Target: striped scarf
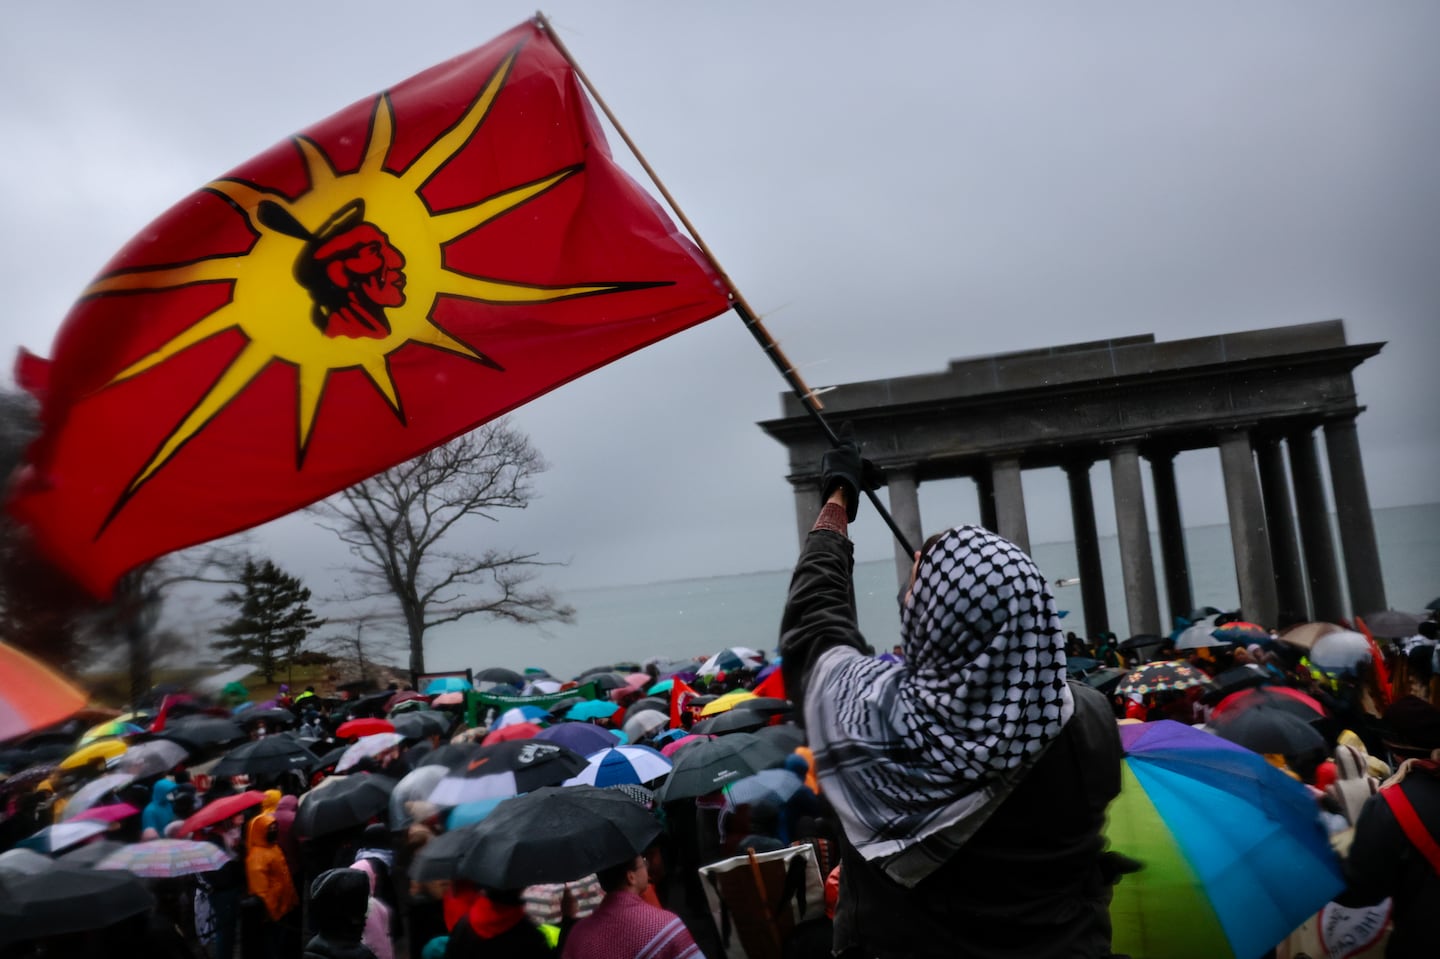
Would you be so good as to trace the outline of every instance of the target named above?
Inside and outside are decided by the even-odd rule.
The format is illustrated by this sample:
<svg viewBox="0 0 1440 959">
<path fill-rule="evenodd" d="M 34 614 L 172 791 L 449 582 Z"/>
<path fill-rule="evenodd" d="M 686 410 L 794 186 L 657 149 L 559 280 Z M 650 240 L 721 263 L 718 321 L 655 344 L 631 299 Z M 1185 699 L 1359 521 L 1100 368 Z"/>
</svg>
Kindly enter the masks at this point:
<svg viewBox="0 0 1440 959">
<path fill-rule="evenodd" d="M 882 662 L 848 647 L 835 647 L 818 658 L 808 684 L 805 711 L 822 787 L 857 851 L 903 885 L 912 886 L 948 860 L 997 808 L 1071 717 L 1075 706 L 1067 684 L 1063 637 L 1048 585 L 1031 558 L 1009 541 L 978 527 L 964 526 L 948 530 L 921 558 L 911 596 L 901 612 L 905 662 Z"/>
</svg>

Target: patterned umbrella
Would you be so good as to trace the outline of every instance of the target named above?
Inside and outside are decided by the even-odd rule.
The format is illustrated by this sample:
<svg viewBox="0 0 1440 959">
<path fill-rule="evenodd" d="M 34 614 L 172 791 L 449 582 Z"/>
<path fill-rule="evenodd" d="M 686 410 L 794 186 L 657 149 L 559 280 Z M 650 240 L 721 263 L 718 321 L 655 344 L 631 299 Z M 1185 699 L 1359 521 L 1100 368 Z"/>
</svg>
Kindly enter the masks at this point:
<svg viewBox="0 0 1440 959">
<path fill-rule="evenodd" d="M 85 706 L 87 695 L 47 666 L 10 645 L 0 642 L 0 675 L 5 679 L 0 685 L 0 741 L 12 739 L 64 720 Z"/>
<path fill-rule="evenodd" d="M 1212 684 L 1205 674 L 1183 662 L 1177 661 L 1167 661 L 1147 664 L 1131 672 L 1120 683 L 1116 691 L 1121 695 L 1144 695 L 1164 691 L 1178 691 L 1196 687 L 1208 687 Z"/>
<path fill-rule="evenodd" d="M 95 868 L 124 870 L 144 878 L 171 878 L 214 871 L 232 859 L 229 854 L 211 842 L 179 839 L 157 839 L 146 842 L 126 845 L 97 863 Z"/>
<path fill-rule="evenodd" d="M 1144 863 L 1144 868 L 1116 884 L 1110 909 L 1114 951 L 1139 956 L 1203 956 L 1218 959 L 1250 959 L 1265 954 L 1344 887 L 1339 861 L 1330 847 L 1309 792 L 1253 752 L 1172 720 L 1120 727 L 1125 753 L 1121 793 L 1108 809 L 1107 837 L 1113 849 Z"/>
<path fill-rule="evenodd" d="M 672 762 L 658 750 L 645 746 L 619 746 L 590 755 L 586 768 L 577 775 L 565 781 L 564 785 L 590 785 L 603 787 L 622 784 L 642 784 L 654 781 L 668 775 L 672 767 Z"/>
</svg>

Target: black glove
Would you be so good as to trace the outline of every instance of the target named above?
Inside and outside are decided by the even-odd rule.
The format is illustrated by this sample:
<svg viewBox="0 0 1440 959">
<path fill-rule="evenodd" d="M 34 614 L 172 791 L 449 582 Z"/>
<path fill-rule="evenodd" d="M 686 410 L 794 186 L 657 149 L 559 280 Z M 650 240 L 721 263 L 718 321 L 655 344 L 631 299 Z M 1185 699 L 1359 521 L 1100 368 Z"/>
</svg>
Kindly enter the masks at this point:
<svg viewBox="0 0 1440 959">
<path fill-rule="evenodd" d="M 862 457 L 858 446 L 852 442 L 846 442 L 824 454 L 821 465 L 822 481 L 822 499 L 827 499 L 836 488 L 844 488 L 847 496 L 847 518 L 851 523 L 856 519 L 861 491 L 878 489 L 884 482 L 883 473 L 874 463 Z"/>
</svg>

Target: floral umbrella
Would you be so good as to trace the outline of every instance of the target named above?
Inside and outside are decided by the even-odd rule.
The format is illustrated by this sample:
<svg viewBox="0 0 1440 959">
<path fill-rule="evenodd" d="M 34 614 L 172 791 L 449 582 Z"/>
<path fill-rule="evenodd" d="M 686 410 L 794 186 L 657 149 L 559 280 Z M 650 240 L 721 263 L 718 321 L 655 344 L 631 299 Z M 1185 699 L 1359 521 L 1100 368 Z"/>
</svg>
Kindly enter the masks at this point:
<svg viewBox="0 0 1440 959">
<path fill-rule="evenodd" d="M 1212 685 L 1208 677 L 1200 671 L 1179 660 L 1147 664 L 1131 672 L 1122 679 L 1117 689 L 1120 695 L 1145 695 L 1165 691 L 1177 691 L 1197 687 L 1207 688 Z"/>
<path fill-rule="evenodd" d="M 214 871 L 229 862 L 232 857 L 216 845 L 205 841 L 178 839 L 157 839 L 141 843 L 128 844 L 98 862 L 94 868 L 125 870 L 143 878 L 171 878 Z"/>
</svg>

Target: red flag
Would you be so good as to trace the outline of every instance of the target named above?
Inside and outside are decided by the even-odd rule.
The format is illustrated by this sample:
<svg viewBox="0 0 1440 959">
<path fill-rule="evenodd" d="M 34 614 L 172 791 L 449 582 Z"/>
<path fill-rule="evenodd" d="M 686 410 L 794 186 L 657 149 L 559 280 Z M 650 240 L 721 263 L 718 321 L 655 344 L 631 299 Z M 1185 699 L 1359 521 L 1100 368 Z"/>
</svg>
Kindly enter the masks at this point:
<svg viewBox="0 0 1440 959">
<path fill-rule="evenodd" d="M 699 695 L 695 690 L 682 680 L 675 679 L 672 684 L 670 692 L 670 728 L 681 728 L 681 716 L 684 710 L 688 709 L 688 703 Z"/>
<path fill-rule="evenodd" d="M 781 699 L 787 699 L 783 678 L 782 671 L 778 666 L 762 681 L 753 687 L 752 691 L 758 697 L 771 697 Z"/>
<path fill-rule="evenodd" d="M 614 162 L 574 71 L 540 28 L 528 22 L 483 46 L 347 108 L 193 193 L 130 242 L 84 292 L 57 335 L 51 363 L 22 356 L 19 380 L 42 400 L 42 432 L 16 485 L 11 509 L 32 527 L 42 548 L 100 595 L 124 571 L 160 554 L 257 525 L 309 504 L 457 436 L 605 363 L 725 311 L 729 297 L 714 267 Z"/>
</svg>

